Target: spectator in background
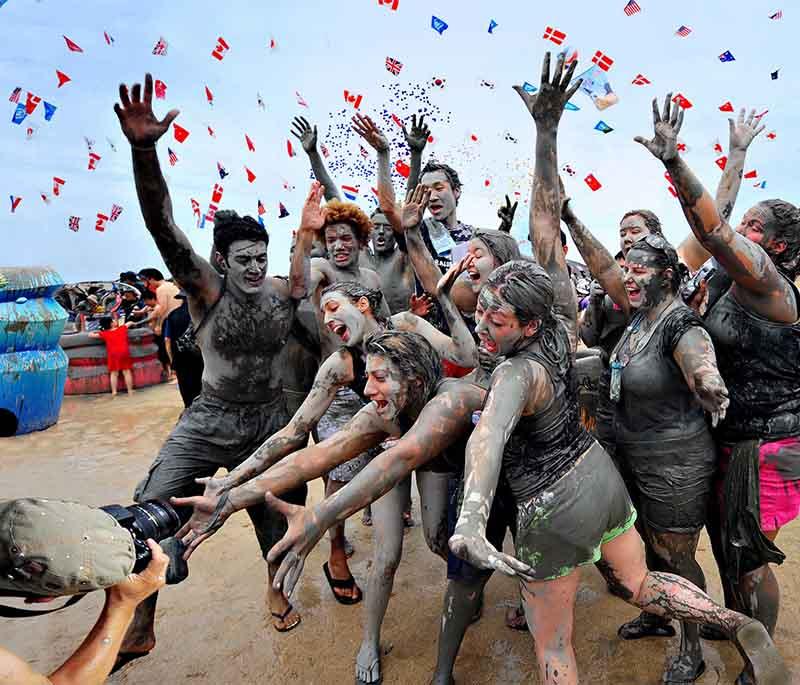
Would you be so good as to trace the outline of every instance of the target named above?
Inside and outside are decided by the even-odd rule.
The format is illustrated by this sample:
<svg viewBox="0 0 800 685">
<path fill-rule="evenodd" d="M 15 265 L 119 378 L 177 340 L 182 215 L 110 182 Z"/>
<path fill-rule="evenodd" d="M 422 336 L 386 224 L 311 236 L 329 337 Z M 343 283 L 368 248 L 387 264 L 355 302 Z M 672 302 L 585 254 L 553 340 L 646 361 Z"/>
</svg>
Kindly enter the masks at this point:
<svg viewBox="0 0 800 685">
<path fill-rule="evenodd" d="M 109 316 L 102 316 L 100 320 L 100 331 L 89 333 L 89 337 L 102 339 L 106 345 L 107 351 L 107 362 L 112 398 L 116 397 L 117 393 L 119 371 L 123 374 L 128 394 L 133 395 L 132 361 L 130 355 L 128 337 L 128 329 L 132 322 L 118 325 L 117 320 Z"/>
<path fill-rule="evenodd" d="M 158 356 L 167 378 L 171 377 L 171 367 L 164 343 L 163 330 L 163 325 L 168 315 L 182 303 L 175 298 L 180 289 L 173 283 L 165 280 L 162 272 L 154 268 L 146 268 L 139 271 L 139 275 L 147 289 L 155 293 L 158 305 L 151 324 L 155 334 L 156 342 L 158 346 Z"/>
<path fill-rule="evenodd" d="M 191 321 L 185 292 L 181 290 L 176 297 L 181 303 L 179 307 L 175 309 L 167 316 L 163 330 L 165 346 L 172 368 L 175 372 L 177 378 L 179 390 L 185 407 L 189 407 L 201 391 L 204 364 L 202 355 L 195 339 L 195 331 Z"/>
</svg>

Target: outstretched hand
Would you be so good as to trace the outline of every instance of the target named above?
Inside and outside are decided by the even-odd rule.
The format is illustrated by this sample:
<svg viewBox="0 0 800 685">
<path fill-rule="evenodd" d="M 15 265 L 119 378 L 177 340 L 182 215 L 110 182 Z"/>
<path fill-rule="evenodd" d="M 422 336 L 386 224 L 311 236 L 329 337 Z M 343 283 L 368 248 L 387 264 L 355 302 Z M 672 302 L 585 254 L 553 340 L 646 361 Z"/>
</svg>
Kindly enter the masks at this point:
<svg viewBox="0 0 800 685">
<path fill-rule="evenodd" d="M 305 153 L 310 154 L 316 151 L 317 141 L 317 129 L 316 125 L 312 126 L 303 116 L 298 116 L 293 119 L 291 133 L 300 141 Z"/>
<path fill-rule="evenodd" d="M 467 561 L 474 566 L 485 570 L 498 571 L 506 575 L 528 581 L 535 580 L 532 568 L 514 557 L 499 551 L 483 536 L 478 534 L 462 534 L 457 532 L 449 540 L 450 550 L 458 557 Z"/>
<path fill-rule="evenodd" d="M 548 50 L 543 61 L 541 79 L 539 90 L 534 94 L 529 93 L 520 86 L 512 86 L 520 96 L 539 127 L 556 129 L 566 104 L 582 84 L 582 79 L 578 79 L 575 83 L 570 84 L 577 65 L 577 60 L 573 61 L 564 73 L 565 54 L 559 55 L 554 72 L 551 80 L 550 71 L 551 54 Z"/>
<path fill-rule="evenodd" d="M 353 130 L 360 136 L 373 148 L 378 152 L 384 152 L 389 150 L 389 144 L 387 138 L 380 130 L 368 115 L 357 114 L 352 117 L 351 121 Z"/>
<path fill-rule="evenodd" d="M 409 311 L 413 314 L 422 318 L 428 315 L 433 305 L 433 301 L 427 293 L 423 293 L 421 296 L 411 295 L 409 301 Z"/>
<path fill-rule="evenodd" d="M 755 137 L 761 133 L 765 127 L 763 124 L 759 126 L 761 119 L 756 119 L 754 108 L 750 113 L 745 120 L 745 108 L 742 108 L 736 122 L 731 118 L 728 119 L 729 123 L 729 151 L 734 151 L 745 152 Z"/>
<path fill-rule="evenodd" d="M 683 122 L 684 114 L 684 109 L 677 104 L 672 102 L 672 93 L 668 93 L 664 100 L 663 115 L 659 113 L 657 97 L 652 100 L 654 135 L 652 141 L 638 135 L 633 139 L 645 147 L 658 159 L 666 163 L 676 158 L 678 154 L 677 147 L 677 138 Z"/>
<path fill-rule="evenodd" d="M 174 497 L 169 498 L 172 505 L 179 507 L 193 507 L 193 512 L 190 518 L 174 536 L 187 547 L 183 557 L 187 561 L 200 544 L 206 540 L 219 530 L 232 512 L 228 506 L 227 490 L 224 488 L 222 480 L 209 477 L 196 479 L 196 482 L 205 486 L 204 495 L 180 498 Z"/>
<path fill-rule="evenodd" d="M 403 232 L 415 228 L 421 223 L 424 212 L 427 207 L 430 196 L 430 189 L 422 185 L 417 185 L 416 188 L 409 192 L 405 202 L 401 210 L 401 227 Z"/>
<path fill-rule="evenodd" d="M 416 114 L 412 114 L 412 124 L 409 132 L 404 125 L 402 129 L 407 144 L 412 151 L 421 153 L 424 149 L 430 135 L 430 129 L 424 122 L 424 114 L 420 115 L 419 121 L 416 117 Z"/>
<path fill-rule="evenodd" d="M 474 254 L 467 254 L 461 259 L 450 267 L 450 268 L 441 278 L 438 282 L 436 288 L 436 296 L 448 295 L 457 278 L 464 272 L 474 263 L 475 259 Z"/>
<path fill-rule="evenodd" d="M 502 221 L 499 230 L 510 233 L 513 223 L 514 218 L 518 205 L 518 200 L 512 205 L 508 196 L 506 194 L 505 199 L 506 204 L 498 209 L 497 214 L 498 218 Z"/>
<path fill-rule="evenodd" d="M 306 231 L 317 232 L 321 230 L 325 224 L 327 216 L 327 208 L 320 205 L 324 196 L 325 187 L 317 181 L 313 181 L 302 209 L 300 223 L 300 231 Z"/>
<path fill-rule="evenodd" d="M 179 110 L 175 109 L 169 111 L 165 117 L 160 121 L 155 116 L 152 108 L 153 80 L 151 74 L 147 73 L 145 77 L 143 98 L 141 84 L 135 83 L 130 90 L 130 96 L 127 85 L 120 84 L 119 89 L 120 103 L 115 103 L 114 108 L 119 120 L 124 134 L 133 147 L 151 147 L 168 130 L 170 125 L 179 114 Z"/>
<path fill-rule="evenodd" d="M 277 498 L 269 492 L 265 496 L 265 500 L 270 509 L 283 515 L 287 519 L 288 529 L 283 538 L 270 549 L 267 558 L 268 562 L 274 563 L 285 554 L 273 579 L 273 587 L 290 597 L 302 572 L 306 557 L 324 535 L 324 531 L 311 510 L 301 506 L 291 504 Z"/>
</svg>

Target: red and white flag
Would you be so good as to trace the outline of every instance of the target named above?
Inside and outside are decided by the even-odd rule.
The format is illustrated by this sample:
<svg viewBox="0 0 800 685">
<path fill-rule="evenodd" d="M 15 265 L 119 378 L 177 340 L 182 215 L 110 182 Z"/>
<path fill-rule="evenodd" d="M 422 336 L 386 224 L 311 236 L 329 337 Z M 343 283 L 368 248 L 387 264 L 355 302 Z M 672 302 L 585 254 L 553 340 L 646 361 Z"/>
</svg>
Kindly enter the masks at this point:
<svg viewBox="0 0 800 685">
<path fill-rule="evenodd" d="M 214 58 L 221 61 L 229 49 L 229 46 L 223 37 L 219 37 L 216 45 L 214 49 L 211 54 Z"/>
<path fill-rule="evenodd" d="M 322 143 L 320 143 L 320 149 L 322 153 L 324 158 L 328 158 L 330 153 L 329 152 L 328 148 Z"/>
<path fill-rule="evenodd" d="M 360 105 L 362 101 L 362 95 L 357 95 L 347 90 L 344 90 L 344 99 L 347 104 L 352 104 L 355 109 L 359 109 Z"/>
<path fill-rule="evenodd" d="M 557 45 L 561 45 L 566 38 L 566 33 L 547 25 L 542 38 L 552 42 Z"/>
<path fill-rule="evenodd" d="M 114 39 L 109 33 L 104 31 L 104 36 L 105 40 L 108 45 L 112 45 L 114 43 Z"/>
<path fill-rule="evenodd" d="M 757 170 L 751 170 L 751 171 L 744 173 L 744 178 L 749 179 L 754 179 L 758 177 L 758 175 Z"/>
<path fill-rule="evenodd" d="M 715 160 L 715 164 L 722 170 L 724 170 L 726 166 L 727 162 L 727 156 L 723 156 Z"/>
<path fill-rule="evenodd" d="M 213 95 L 208 86 L 205 86 L 205 92 L 207 100 L 210 106 L 213 106 L 213 99 L 214 101 Z"/>
<path fill-rule="evenodd" d="M 588 174 L 584 180 L 588 187 L 594 192 L 600 189 L 602 185 L 599 181 L 593 174 Z"/>
<path fill-rule="evenodd" d="M 166 97 L 167 86 L 162 80 L 156 79 L 154 83 L 154 89 L 155 95 L 157 99 L 165 99 Z"/>
<path fill-rule="evenodd" d="M 90 152 L 89 155 L 88 166 L 88 170 L 95 170 L 97 163 L 101 158 L 101 156 L 94 152 Z"/>
<path fill-rule="evenodd" d="M 76 233 L 80 229 L 80 225 L 79 227 L 80 217 L 74 216 L 70 216 L 68 222 L 68 228 Z"/>
<path fill-rule="evenodd" d="M 298 91 L 296 91 L 295 96 L 296 94 L 297 104 L 304 107 L 308 107 L 307 103 Z"/>
<path fill-rule="evenodd" d="M 12 195 L 11 197 L 10 195 L 11 205 L 11 213 L 15 213 L 15 211 L 20 204 L 22 200 L 22 197 L 16 197 Z"/>
<path fill-rule="evenodd" d="M 378 0 L 379 7 L 380 6 L 388 7 L 390 10 L 394 11 L 398 10 L 399 0 Z"/>
<path fill-rule="evenodd" d="M 295 152 L 293 147 L 291 141 L 287 139 L 287 151 L 290 158 L 296 156 L 296 152 Z"/>
<path fill-rule="evenodd" d="M 35 110 L 38 105 L 41 101 L 41 97 L 35 95 L 28 91 L 27 95 L 25 107 L 27 114 L 32 114 Z"/>
<path fill-rule="evenodd" d="M 196 218 L 199 223 L 201 214 L 200 209 L 200 205 L 198 201 L 193 198 L 190 198 L 193 214 Z"/>
<path fill-rule="evenodd" d="M 614 62 L 614 60 L 598 50 L 592 58 L 592 62 L 598 66 L 602 70 L 608 72 Z"/>
<path fill-rule="evenodd" d="M 692 29 L 684 25 L 680 25 L 675 32 L 675 34 L 681 37 L 686 37 L 692 33 Z"/>
<path fill-rule="evenodd" d="M 123 211 L 122 207 L 116 204 L 112 204 L 111 212 L 109 219 L 111 222 L 115 222 L 119 217 Z"/>
<path fill-rule="evenodd" d="M 156 43 L 152 51 L 152 55 L 162 56 L 166 56 L 168 51 L 168 44 L 166 40 L 161 36 Z"/>
<path fill-rule="evenodd" d="M 679 93 L 672 98 L 672 102 L 676 104 L 683 109 L 688 109 L 693 107 L 693 103 L 684 96 Z"/>
<path fill-rule="evenodd" d="M 13 103 L 19 103 L 19 99 L 22 89 L 21 87 L 16 87 L 12 92 L 9 98 L 9 101 Z"/>
<path fill-rule="evenodd" d="M 726 102 L 721 105 L 720 105 L 718 109 L 723 112 L 727 112 L 729 113 L 734 111 L 734 107 L 730 101 L 726 101 Z"/>
<path fill-rule="evenodd" d="M 403 67 L 403 63 L 395 58 L 390 57 L 386 56 L 385 65 L 387 70 L 394 75 L 399 75 Z"/>
<path fill-rule="evenodd" d="M 652 82 L 642 74 L 639 74 L 633 79 L 632 84 L 637 85 L 648 85 Z"/>
<path fill-rule="evenodd" d="M 53 176 L 53 196 L 60 196 L 60 191 L 65 182 L 63 179 Z"/>
<path fill-rule="evenodd" d="M 97 216 L 95 229 L 101 232 L 105 231 L 106 221 L 110 218 L 106 215 L 99 212 L 98 211 Z"/>
<path fill-rule="evenodd" d="M 635 0 L 630 0 L 623 9 L 624 13 L 628 16 L 631 16 L 641 11 L 641 8 Z"/>
</svg>

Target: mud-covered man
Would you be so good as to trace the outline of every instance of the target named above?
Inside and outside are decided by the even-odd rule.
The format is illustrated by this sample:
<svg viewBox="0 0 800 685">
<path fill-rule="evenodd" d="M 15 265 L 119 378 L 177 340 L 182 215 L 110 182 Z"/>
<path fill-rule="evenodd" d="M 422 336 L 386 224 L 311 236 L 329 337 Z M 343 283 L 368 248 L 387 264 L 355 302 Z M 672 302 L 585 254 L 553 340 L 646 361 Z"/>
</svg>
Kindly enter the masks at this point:
<svg viewBox="0 0 800 685">
<path fill-rule="evenodd" d="M 279 372 L 280 352 L 288 336 L 299 300 L 306 295 L 306 280 L 313 231 L 302 224 L 288 282 L 267 276 L 268 234 L 256 220 L 229 212 L 216 213 L 213 260 L 221 273 L 195 252 L 187 236 L 175 225 L 169 193 L 157 158 L 156 143 L 180 112 L 172 110 L 160 121 L 152 111 L 153 80 L 147 73 L 144 85 L 119 86 L 120 102 L 114 106 L 123 131 L 131 145 L 135 183 L 145 223 L 171 273 L 187 294 L 189 310 L 205 363 L 201 394 L 189 409 L 184 412 L 135 493 L 136 501 L 200 494 L 203 486 L 194 479 L 211 476 L 221 467 L 232 469 L 288 420 Z M 156 598 L 156 594 L 138 607 L 137 614 L 120 650 L 121 663 L 149 652 L 155 646 L 154 621 Z M 283 522 L 261 505 L 249 510 L 264 556 L 284 528 Z M 297 620 L 284 596 L 268 588 L 269 607 L 276 619 L 275 627 L 282 630 L 285 621 Z M 310 196 L 321 197 L 322 189 L 315 183 Z"/>
</svg>

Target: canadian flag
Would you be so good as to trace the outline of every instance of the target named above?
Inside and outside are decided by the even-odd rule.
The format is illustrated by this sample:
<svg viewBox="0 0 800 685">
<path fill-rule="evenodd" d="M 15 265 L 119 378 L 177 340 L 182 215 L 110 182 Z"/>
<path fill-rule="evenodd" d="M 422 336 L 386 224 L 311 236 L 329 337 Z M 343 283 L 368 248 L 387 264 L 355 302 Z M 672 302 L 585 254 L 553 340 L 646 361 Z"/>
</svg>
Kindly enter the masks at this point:
<svg viewBox="0 0 800 685">
<path fill-rule="evenodd" d="M 102 157 L 96 153 L 90 151 L 89 155 L 88 166 L 88 170 L 95 170 L 97 163 Z"/>
<path fill-rule="evenodd" d="M 256 175 L 248 168 L 245 166 L 246 173 L 247 175 L 247 179 L 249 183 L 253 183 L 256 179 Z"/>
<path fill-rule="evenodd" d="M 32 114 L 35 110 L 38 105 L 41 101 L 41 97 L 35 95 L 28 91 L 26 100 L 25 109 L 27 114 Z"/>
<path fill-rule="evenodd" d="M 53 177 L 53 196 L 60 196 L 60 188 L 65 182 L 64 180 L 58 177 Z"/>
<path fill-rule="evenodd" d="M 223 37 L 219 37 L 216 46 L 212 52 L 211 55 L 218 60 L 222 60 L 229 49 L 229 46 Z"/>
<path fill-rule="evenodd" d="M 601 70 L 605 71 L 609 71 L 609 70 L 613 64 L 614 60 L 598 50 L 592 58 L 592 62 L 598 66 Z"/>
<path fill-rule="evenodd" d="M 379 6 L 384 6 L 389 8 L 390 10 L 394 11 L 398 10 L 399 0 L 378 0 Z"/>
<path fill-rule="evenodd" d="M 362 95 L 358 95 L 351 93 L 347 90 L 344 90 L 344 98 L 346 103 L 352 104 L 355 109 L 359 109 L 362 99 Z"/>
<path fill-rule="evenodd" d="M 107 221 L 109 217 L 106 215 L 99 212 L 98 211 L 95 229 L 101 232 L 105 231 L 106 220 Z"/>
</svg>

